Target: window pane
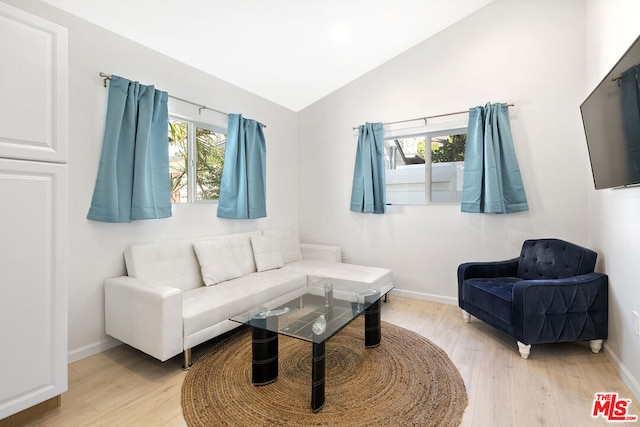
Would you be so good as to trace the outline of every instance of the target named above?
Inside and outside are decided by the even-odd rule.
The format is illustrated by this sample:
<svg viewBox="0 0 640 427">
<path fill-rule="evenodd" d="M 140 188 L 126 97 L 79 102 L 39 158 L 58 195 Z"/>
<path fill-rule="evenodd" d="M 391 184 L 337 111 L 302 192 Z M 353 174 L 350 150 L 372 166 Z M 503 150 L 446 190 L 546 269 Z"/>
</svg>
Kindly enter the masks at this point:
<svg viewBox="0 0 640 427">
<path fill-rule="evenodd" d="M 387 203 L 394 204 L 421 205 L 426 203 L 425 143 L 426 137 L 423 135 L 415 137 L 395 138 L 385 140 L 386 193 Z"/>
<path fill-rule="evenodd" d="M 420 136 L 418 137 L 414 137 L 398 138 L 386 141 L 391 147 L 395 147 L 396 154 L 395 157 L 395 167 L 404 165 L 417 164 L 425 164 L 425 136 Z M 394 165 L 390 164 L 388 168 L 393 169 Z"/>
<path fill-rule="evenodd" d="M 431 166 L 431 202 L 460 202 L 462 193 L 463 179 L 464 157 L 466 138 L 466 133 L 456 133 L 456 134 L 433 136 L 430 139 L 432 168 Z"/>
<path fill-rule="evenodd" d="M 225 152 L 226 138 L 225 134 L 202 128 L 196 128 L 196 200 L 219 200 L 220 184 Z"/>
<path fill-rule="evenodd" d="M 188 203 L 187 175 L 188 165 L 188 128 L 187 123 L 173 119 L 169 121 L 169 168 L 171 180 L 171 191 L 172 203 Z"/>
</svg>

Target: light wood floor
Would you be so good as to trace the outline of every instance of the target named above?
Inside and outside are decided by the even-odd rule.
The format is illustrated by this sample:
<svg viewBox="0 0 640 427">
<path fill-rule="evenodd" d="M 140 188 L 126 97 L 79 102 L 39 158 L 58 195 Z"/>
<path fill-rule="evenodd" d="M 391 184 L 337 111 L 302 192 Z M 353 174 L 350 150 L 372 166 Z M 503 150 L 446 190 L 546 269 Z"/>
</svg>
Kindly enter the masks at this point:
<svg viewBox="0 0 640 427">
<path fill-rule="evenodd" d="M 634 400 L 628 414 L 640 415 L 640 407 L 604 353 L 592 354 L 587 343 L 569 343 L 533 346 L 529 360 L 520 359 L 516 342 L 476 319 L 467 324 L 463 323 L 459 309 L 455 306 L 392 296 L 390 302 L 383 305 L 383 320 L 418 332 L 444 349 L 458 368 L 465 382 L 469 399 L 462 426 L 579 426 L 608 425 L 603 419 L 590 417 L 595 392 L 618 392 L 620 397 Z M 185 374 L 181 369 L 181 355 L 163 363 L 127 346 L 120 346 L 69 365 L 69 391 L 62 396 L 62 406 L 32 422 L 28 426 L 184 426 L 180 400 L 182 384 Z M 202 354 L 212 344 L 208 343 L 194 350 L 194 358 Z"/>
</svg>

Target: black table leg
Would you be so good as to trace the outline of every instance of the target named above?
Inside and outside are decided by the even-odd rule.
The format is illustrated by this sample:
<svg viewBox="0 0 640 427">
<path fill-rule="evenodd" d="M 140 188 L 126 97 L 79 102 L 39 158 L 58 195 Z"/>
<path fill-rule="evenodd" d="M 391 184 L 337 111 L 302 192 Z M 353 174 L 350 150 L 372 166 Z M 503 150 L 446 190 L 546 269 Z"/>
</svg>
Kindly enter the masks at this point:
<svg viewBox="0 0 640 427">
<path fill-rule="evenodd" d="M 252 383 L 255 385 L 266 385 L 276 380 L 278 376 L 278 333 L 257 328 L 253 328 L 252 335 Z"/>
<path fill-rule="evenodd" d="M 311 405 L 313 412 L 317 412 L 324 406 L 325 400 L 325 342 L 320 343 L 313 343 L 312 356 L 312 394 Z"/>
<path fill-rule="evenodd" d="M 365 347 L 375 347 L 379 345 L 381 341 L 381 322 L 380 299 L 379 299 L 367 308 L 364 313 L 365 319 Z"/>
</svg>

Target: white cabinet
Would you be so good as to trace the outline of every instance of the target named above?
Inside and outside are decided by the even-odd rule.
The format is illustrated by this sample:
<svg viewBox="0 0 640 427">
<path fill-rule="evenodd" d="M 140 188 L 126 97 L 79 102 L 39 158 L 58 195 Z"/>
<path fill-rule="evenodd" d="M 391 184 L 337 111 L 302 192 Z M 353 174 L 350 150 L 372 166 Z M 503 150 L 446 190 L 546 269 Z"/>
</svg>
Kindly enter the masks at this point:
<svg viewBox="0 0 640 427">
<path fill-rule="evenodd" d="M 67 31 L 63 28 L 0 2 L 0 157 L 67 163 Z"/>
<path fill-rule="evenodd" d="M 67 390 L 67 147 L 67 36 L 66 29 L 0 2 L 0 345 L 0 420 L 63 393 Z"/>
<path fill-rule="evenodd" d="M 0 352 L 0 419 L 61 394 L 67 390 L 67 344 L 66 241 L 67 187 L 66 166 L 60 164 L 0 159 L 0 193 L 2 208 L 0 215 L 0 234 L 2 241 L 0 248 L 0 341 L 2 348 Z"/>
</svg>

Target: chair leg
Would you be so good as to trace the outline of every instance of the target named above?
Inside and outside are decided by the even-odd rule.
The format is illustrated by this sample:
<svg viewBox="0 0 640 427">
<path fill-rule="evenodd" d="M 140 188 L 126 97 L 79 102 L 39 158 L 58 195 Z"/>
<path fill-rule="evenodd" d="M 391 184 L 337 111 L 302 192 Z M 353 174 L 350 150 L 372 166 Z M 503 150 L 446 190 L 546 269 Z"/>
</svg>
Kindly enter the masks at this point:
<svg viewBox="0 0 640 427">
<path fill-rule="evenodd" d="M 593 353 L 599 353 L 602 347 L 603 340 L 599 339 L 597 340 L 590 340 L 590 347 Z"/>
<path fill-rule="evenodd" d="M 462 314 L 463 320 L 465 323 L 469 323 L 471 315 L 467 312 L 464 310 L 462 310 Z"/>
<path fill-rule="evenodd" d="M 528 359 L 530 353 L 531 345 L 526 345 L 519 341 L 517 342 L 520 354 L 523 359 Z"/>
</svg>

